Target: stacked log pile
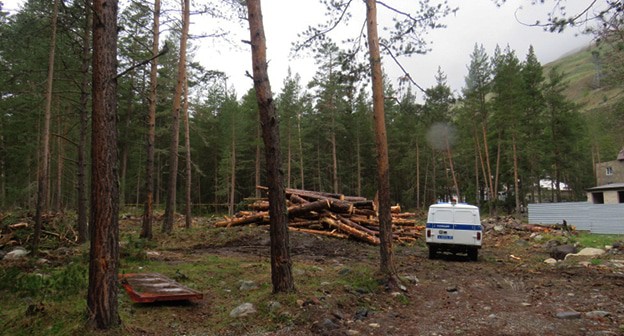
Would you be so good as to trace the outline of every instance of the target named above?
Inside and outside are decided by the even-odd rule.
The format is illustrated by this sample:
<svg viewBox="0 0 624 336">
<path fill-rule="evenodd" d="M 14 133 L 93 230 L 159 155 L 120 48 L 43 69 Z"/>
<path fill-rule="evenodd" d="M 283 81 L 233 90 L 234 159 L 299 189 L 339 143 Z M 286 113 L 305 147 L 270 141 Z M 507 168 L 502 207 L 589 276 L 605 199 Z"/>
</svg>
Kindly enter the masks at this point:
<svg viewBox="0 0 624 336">
<path fill-rule="evenodd" d="M 306 190 L 286 188 L 289 223 L 289 230 L 339 238 L 349 238 L 375 245 L 379 245 L 379 224 L 375 202 L 362 197 Z M 257 199 L 250 199 L 249 210 L 239 212 L 233 217 L 223 217 L 225 219 L 214 224 L 218 227 L 227 227 L 254 224 L 259 225 L 269 225 L 269 203 L 267 197 Z M 425 227 L 417 224 L 415 213 L 402 212 L 399 205 L 391 207 L 393 235 L 395 241 L 402 243 L 414 242 L 420 235 L 420 231 Z M 262 190 L 267 191 L 267 187 L 257 186 Z"/>
</svg>

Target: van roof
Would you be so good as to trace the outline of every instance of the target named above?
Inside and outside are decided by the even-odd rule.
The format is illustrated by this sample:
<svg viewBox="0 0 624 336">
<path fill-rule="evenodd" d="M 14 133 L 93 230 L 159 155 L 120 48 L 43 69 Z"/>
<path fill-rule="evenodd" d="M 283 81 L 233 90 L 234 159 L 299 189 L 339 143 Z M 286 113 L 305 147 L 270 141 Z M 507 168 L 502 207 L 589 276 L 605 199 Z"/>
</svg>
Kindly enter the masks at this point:
<svg viewBox="0 0 624 336">
<path fill-rule="evenodd" d="M 463 203 L 458 203 L 454 204 L 450 203 L 437 203 L 439 204 L 434 204 L 430 206 L 430 209 L 448 209 L 448 208 L 465 209 L 478 210 L 478 207 L 471 205 Z"/>
</svg>

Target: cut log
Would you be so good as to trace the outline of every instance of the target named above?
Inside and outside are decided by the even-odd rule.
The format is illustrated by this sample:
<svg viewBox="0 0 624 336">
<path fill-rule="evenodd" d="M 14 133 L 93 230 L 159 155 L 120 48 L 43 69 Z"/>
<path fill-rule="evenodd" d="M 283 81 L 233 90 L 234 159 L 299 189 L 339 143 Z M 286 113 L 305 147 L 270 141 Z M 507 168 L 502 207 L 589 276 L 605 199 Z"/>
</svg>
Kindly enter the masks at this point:
<svg viewBox="0 0 624 336">
<path fill-rule="evenodd" d="M 338 213 L 350 214 L 353 212 L 354 208 L 353 204 L 350 202 L 340 200 L 331 198 L 329 198 L 330 206 L 331 211 Z"/>
<path fill-rule="evenodd" d="M 396 214 L 401 212 L 401 206 L 397 204 L 398 205 L 392 206 L 391 207 L 391 213 L 395 213 Z"/>
<path fill-rule="evenodd" d="M 309 201 L 303 198 L 296 194 L 291 194 L 289 197 L 290 201 L 294 204 L 302 204 L 309 203 Z"/>
<path fill-rule="evenodd" d="M 285 188 L 285 192 L 287 196 L 295 194 L 304 198 L 317 200 L 325 198 L 334 198 L 342 200 L 344 198 L 343 194 L 330 193 L 326 192 L 322 192 L 306 190 L 301 189 Z M 264 191 L 268 191 L 268 187 L 262 186 L 256 186 L 256 189 L 262 190 Z"/>
<path fill-rule="evenodd" d="M 319 221 L 317 220 L 299 220 L 297 221 L 289 221 L 289 227 L 306 227 L 319 224 Z"/>
<path fill-rule="evenodd" d="M 371 209 L 361 209 L 356 207 L 353 211 L 353 214 L 362 216 L 371 217 L 377 216 L 377 212 Z"/>
<path fill-rule="evenodd" d="M 330 236 L 330 237 L 346 239 L 348 238 L 348 235 L 343 234 L 335 232 L 336 231 L 327 231 L 319 230 L 305 229 L 301 228 L 289 227 L 289 230 L 297 232 L 301 232 L 319 235 Z"/>
<path fill-rule="evenodd" d="M 393 213 L 392 216 L 394 218 L 413 218 L 418 217 L 418 214 L 410 212 L 403 212 L 399 213 Z"/>
<path fill-rule="evenodd" d="M 260 223 L 264 221 L 265 217 L 266 217 L 268 221 L 268 212 L 260 212 L 253 215 L 248 216 L 244 217 L 228 219 L 215 223 L 215 227 L 225 227 L 236 226 L 254 223 Z"/>
<path fill-rule="evenodd" d="M 394 218 L 392 219 L 392 223 L 393 225 L 404 226 L 415 226 L 417 223 L 417 221 L 415 220 L 400 218 Z"/>
<path fill-rule="evenodd" d="M 356 239 L 362 241 L 375 245 L 381 244 L 379 238 L 370 235 L 362 231 L 353 228 L 329 217 L 324 217 L 320 220 L 324 223 L 343 232 Z"/>
<path fill-rule="evenodd" d="M 356 207 L 358 209 L 366 209 L 371 210 L 376 213 L 375 206 L 374 202 L 370 200 L 367 200 L 363 201 L 358 201 L 352 202 L 355 208 Z"/>
<path fill-rule="evenodd" d="M 372 236 L 376 236 L 378 233 L 354 222 L 349 219 L 348 219 L 343 216 L 338 215 L 337 217 L 342 223 L 351 227 L 357 230 L 362 231 Z"/>
<path fill-rule="evenodd" d="M 361 202 L 368 201 L 365 197 L 355 196 L 344 196 L 344 200 L 350 202 Z"/>
<path fill-rule="evenodd" d="M 329 209 L 331 203 L 326 199 L 322 199 L 317 201 L 292 206 L 288 208 L 288 215 L 290 218 L 298 216 L 314 211 L 319 211 Z"/>
</svg>

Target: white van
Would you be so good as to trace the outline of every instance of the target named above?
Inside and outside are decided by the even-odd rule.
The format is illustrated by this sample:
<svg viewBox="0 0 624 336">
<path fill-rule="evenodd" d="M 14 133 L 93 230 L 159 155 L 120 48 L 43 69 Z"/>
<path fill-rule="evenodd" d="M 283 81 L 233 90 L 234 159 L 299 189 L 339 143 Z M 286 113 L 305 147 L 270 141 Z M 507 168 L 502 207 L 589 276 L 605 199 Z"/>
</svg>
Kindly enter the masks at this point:
<svg viewBox="0 0 624 336">
<path fill-rule="evenodd" d="M 430 205 L 426 227 L 426 241 L 429 251 L 429 258 L 434 259 L 438 252 L 466 253 L 471 260 L 477 261 L 478 257 L 478 251 L 481 247 L 482 243 L 482 227 L 480 221 L 480 216 L 478 207 L 466 204 L 448 203 Z"/>
</svg>

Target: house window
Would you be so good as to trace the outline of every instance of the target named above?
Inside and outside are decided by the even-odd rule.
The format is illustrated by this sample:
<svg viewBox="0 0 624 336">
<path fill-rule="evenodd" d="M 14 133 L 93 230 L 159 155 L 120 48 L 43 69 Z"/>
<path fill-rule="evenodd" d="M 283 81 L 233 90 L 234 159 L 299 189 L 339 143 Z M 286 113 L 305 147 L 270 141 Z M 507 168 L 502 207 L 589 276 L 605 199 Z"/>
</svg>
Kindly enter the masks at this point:
<svg viewBox="0 0 624 336">
<path fill-rule="evenodd" d="M 606 175 L 609 176 L 613 175 L 613 168 L 611 167 L 606 167 Z"/>
<path fill-rule="evenodd" d="M 624 203 L 624 191 L 618 191 L 618 202 L 620 203 Z"/>
</svg>

